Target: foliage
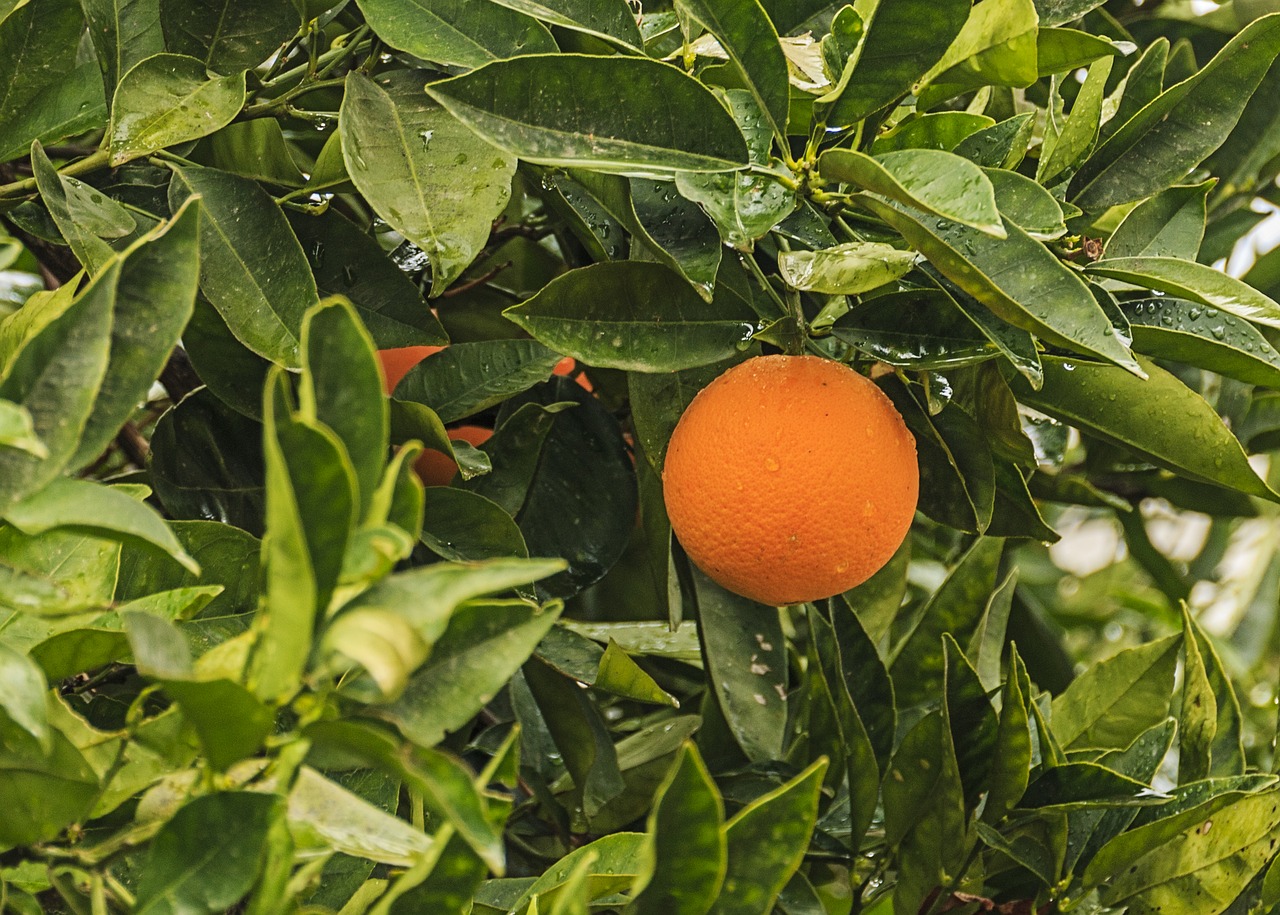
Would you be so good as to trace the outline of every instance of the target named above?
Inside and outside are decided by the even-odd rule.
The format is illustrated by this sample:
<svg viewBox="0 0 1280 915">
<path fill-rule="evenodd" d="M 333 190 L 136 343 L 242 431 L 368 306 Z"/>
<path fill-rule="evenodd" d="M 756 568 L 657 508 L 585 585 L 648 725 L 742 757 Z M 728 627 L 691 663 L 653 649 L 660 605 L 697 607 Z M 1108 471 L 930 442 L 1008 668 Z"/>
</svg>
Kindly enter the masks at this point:
<svg viewBox="0 0 1280 915">
<path fill-rule="evenodd" d="M 1271 452 L 1280 446 L 1280 252 L 1236 280 L 1215 267 L 1280 199 L 1280 15 L 1234 0 L 1198 18 L 1183 4 L 1085 0 L 678 0 L 635 8 L 625 0 L 223 0 L 9 0 L 0 9 L 0 551 L 0 912 L 638 913 L 1263 912 L 1280 904 L 1280 785 L 1270 770 L 1280 571 Z M 767 608 L 721 590 L 690 565 L 670 533 L 661 498 L 662 459 L 673 424 L 694 393 L 736 360 L 778 349 L 837 358 L 875 376 L 917 437 L 922 512 L 903 548 L 872 581 L 820 605 Z M 384 396 L 376 349 L 451 343 Z M 458 459 L 454 484 L 424 490 L 411 468 L 424 444 Z M 465 420 L 497 430 L 481 449 L 448 440 L 445 424 Z M 1112 547 L 1097 563 L 1081 557 L 1082 530 Z M 552 375 L 564 355 L 578 360 L 579 378 Z"/>
</svg>

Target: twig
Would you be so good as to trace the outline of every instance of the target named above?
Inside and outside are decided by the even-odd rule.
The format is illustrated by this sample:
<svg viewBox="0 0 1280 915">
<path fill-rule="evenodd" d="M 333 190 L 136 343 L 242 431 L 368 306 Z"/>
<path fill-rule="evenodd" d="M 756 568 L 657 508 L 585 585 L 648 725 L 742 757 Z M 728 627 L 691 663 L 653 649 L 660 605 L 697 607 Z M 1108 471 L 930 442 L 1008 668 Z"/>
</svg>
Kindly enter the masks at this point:
<svg viewBox="0 0 1280 915">
<path fill-rule="evenodd" d="M 442 293 L 442 297 L 449 297 L 456 296 L 488 283 L 503 271 L 512 266 L 513 262 L 509 261 L 498 265 L 483 275 L 461 285 L 446 290 Z"/>
</svg>

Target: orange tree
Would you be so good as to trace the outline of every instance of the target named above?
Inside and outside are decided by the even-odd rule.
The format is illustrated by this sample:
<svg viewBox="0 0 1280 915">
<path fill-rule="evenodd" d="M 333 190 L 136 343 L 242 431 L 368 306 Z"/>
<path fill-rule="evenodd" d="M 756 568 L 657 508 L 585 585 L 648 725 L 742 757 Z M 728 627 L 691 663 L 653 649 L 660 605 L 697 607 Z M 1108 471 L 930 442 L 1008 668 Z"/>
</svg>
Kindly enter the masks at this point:
<svg viewBox="0 0 1280 915">
<path fill-rule="evenodd" d="M 1119 912 L 1201 915 L 1270 911 L 1280 899 L 1280 792 L 1273 769 L 1277 554 L 1269 450 L 1280 447 L 1279 254 L 1263 256 L 1241 281 L 1216 267 L 1277 202 L 1280 132 L 1280 15 L 1232 0 L 1199 17 L 1184 3 L 1114 0 L 679 0 L 640 4 L 617 0 L 12 0 L 0 3 L 0 852 L 0 910 L 19 913 L 766 913 Z M 875 380 L 914 436 L 920 509 L 903 544 L 866 583 L 814 603 L 767 607 L 719 587 L 687 559 L 665 516 L 661 472 L 670 433 L 694 394 L 737 362 L 776 352 L 838 361 Z M 865 431 L 797 426 L 778 442 L 780 465 Z M 848 466 L 827 462 L 791 501 L 839 507 Z M 377 350 L 445 345 L 384 393 Z M 455 459 L 451 485 L 423 488 L 411 468 L 424 446 Z M 731 492 L 715 524 L 751 533 L 762 521 Z M 494 432 L 479 447 L 448 435 L 462 421 Z"/>
</svg>

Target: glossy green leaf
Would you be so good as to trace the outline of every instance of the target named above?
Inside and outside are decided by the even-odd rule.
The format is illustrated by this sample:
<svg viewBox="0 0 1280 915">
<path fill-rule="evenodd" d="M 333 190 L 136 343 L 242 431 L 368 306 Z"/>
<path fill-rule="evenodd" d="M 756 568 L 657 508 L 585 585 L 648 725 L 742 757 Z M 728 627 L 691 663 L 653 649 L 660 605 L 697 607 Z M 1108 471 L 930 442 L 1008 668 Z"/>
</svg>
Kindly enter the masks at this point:
<svg viewBox="0 0 1280 915">
<path fill-rule="evenodd" d="M 995 4 L 974 6 L 960 31 L 943 56 L 917 82 L 916 87 L 930 86 L 936 98 L 945 98 L 976 84 L 1020 87 L 1030 85 L 1039 75 L 1034 51 L 1037 40 L 1038 14 L 1031 0 L 1001 0 Z"/>
<path fill-rule="evenodd" d="M 539 0 L 495 0 L 500 4 L 554 25 L 592 35 L 626 48 L 641 49 L 644 43 L 633 12 L 624 0 L 552 0 L 546 3 Z"/>
<path fill-rule="evenodd" d="M 123 208 L 99 194 L 85 190 L 80 182 L 59 175 L 40 145 L 37 141 L 32 147 L 31 160 L 35 178 L 42 198 L 61 234 L 90 275 L 97 275 L 116 252 L 99 236 L 102 229 L 115 230 L 121 226 L 121 220 L 127 220 L 126 233 L 133 228 L 133 220 Z M 92 200 L 95 196 L 106 205 L 95 207 Z"/>
<path fill-rule="evenodd" d="M 1270 387 L 1280 387 L 1280 355 L 1258 329 L 1246 321 L 1220 313 L 1199 303 L 1170 297 L 1125 300 L 1121 306 L 1133 334 L 1134 348 L 1146 355 L 1190 364 L 1250 383 Z"/>
<path fill-rule="evenodd" d="M 1015 116 L 969 135 L 954 148 L 954 152 L 985 168 L 1004 169 L 1015 169 L 1025 156 L 1034 125 L 1034 117 L 1028 113 Z"/>
<path fill-rule="evenodd" d="M 510 182 L 516 166 L 514 159 L 480 139 L 422 93 L 424 77 L 401 71 L 372 79 L 357 72 L 348 76 L 339 125 L 347 170 L 353 182 L 381 217 L 425 251 L 431 265 L 432 295 L 438 295 L 463 272 L 487 242 L 493 219 L 501 212 L 510 196 Z M 459 167 L 471 162 L 468 171 Z"/>
<path fill-rule="evenodd" d="M 607 646 L 600 660 L 593 684 L 599 690 L 638 701 L 675 707 L 679 707 L 679 701 L 660 687 L 652 677 L 641 667 L 612 639 Z"/>
<path fill-rule="evenodd" d="M 212 134 L 202 146 L 207 152 L 206 164 L 269 184 L 291 188 L 301 188 L 307 181 L 288 145 L 280 122 L 271 118 L 256 118 L 234 122 Z M 317 183 L 324 183 L 327 177 L 322 173 Z M 321 168 L 318 162 L 312 174 Z"/>
<path fill-rule="evenodd" d="M 76 0 L 49 0 L 43 3 L 24 3 L 0 21 L 0 47 L 6 50 L 0 57 L 0 122 L 6 126 L 0 145 L 0 161 L 8 161 L 27 152 L 35 139 L 48 144 L 102 125 L 106 116 L 101 73 L 91 55 L 78 62 L 74 51 L 84 28 L 84 14 Z"/>
<path fill-rule="evenodd" d="M 302 849 L 313 843 L 320 848 L 332 848 L 346 854 L 397 866 L 410 866 L 431 848 L 431 838 L 402 820 L 396 818 L 364 798 L 308 766 L 302 766 L 288 795 L 287 816 Z"/>
<path fill-rule="evenodd" d="M 727 867 L 721 892 L 710 912 L 714 915 L 748 915 L 769 910 L 804 857 L 817 816 L 820 792 L 827 765 L 825 758 L 815 763 L 787 783 L 748 804 L 726 823 L 723 830 L 727 846 Z"/>
<path fill-rule="evenodd" d="M 343 296 L 350 300 L 379 348 L 391 348 L 414 345 L 445 345 L 447 336 L 414 282 L 389 259 L 373 238 L 335 210 L 331 209 L 317 216 L 287 210 L 286 215 L 310 262 L 320 296 Z"/>
<path fill-rule="evenodd" d="M 1140 363 L 1149 378 L 1145 381 L 1113 367 L 1046 357 L 1044 387 L 1032 392 L 1028 386 L 1015 380 L 1014 389 L 1019 401 L 1113 443 L 1125 447 L 1174 472 L 1196 480 L 1273 500 L 1280 499 L 1252 470 L 1239 443 L 1208 404 L 1169 373 L 1140 356 Z"/>
<path fill-rule="evenodd" d="M 1163 639 L 1123 651 L 1091 668 L 1075 680 L 1054 702 L 1051 723 L 1054 734 L 1064 748 L 1121 748 L 1127 746 L 1140 732 L 1166 718 L 1181 637 L 1170 636 Z"/>
<path fill-rule="evenodd" d="M 220 792 L 199 797 L 186 804 L 163 826 L 153 839 L 137 890 L 136 912 L 152 915 L 177 915 L 181 913 L 215 913 L 237 903 L 250 889 L 257 878 L 270 824 L 283 814 L 283 802 L 273 795 L 248 792 Z"/>
<path fill-rule="evenodd" d="M 1084 210 L 1095 211 L 1146 197 L 1177 182 L 1224 141 L 1238 120 L 1248 99 L 1280 51 L 1280 16 L 1274 15 L 1257 19 L 1234 37 L 1210 62 L 1192 76 L 1169 88 L 1135 113 L 1094 152 L 1071 181 L 1069 198 Z"/>
<path fill-rule="evenodd" d="M 1112 57 L 1103 57 L 1091 66 L 1062 128 L 1048 151 L 1042 151 L 1037 169 L 1036 180 L 1043 185 L 1051 184 L 1080 160 L 1092 147 L 1098 134 L 1107 79 L 1111 72 L 1113 61 Z"/>
<path fill-rule="evenodd" d="M 1142 256 L 1144 257 L 1108 258 L 1097 262 L 1088 268 L 1091 273 L 1154 289 L 1202 303 L 1212 309 L 1220 309 L 1250 321 L 1271 326 L 1280 326 L 1280 305 L 1248 284 L 1206 265 L 1173 257 Z"/>
<path fill-rule="evenodd" d="M 302 324 L 301 351 L 304 372 L 300 390 L 302 415 L 325 425 L 338 436 L 355 471 L 359 517 L 364 518 L 381 480 L 389 442 L 389 414 L 373 340 L 360 322 L 353 307 L 345 300 L 329 300 L 318 308 L 309 311 Z"/>
<path fill-rule="evenodd" d="M 783 141 L 787 134 L 790 98 L 787 64 L 774 26 L 757 0 L 677 0 L 676 7 L 681 14 L 699 22 L 719 40 L 721 46 L 742 75 L 760 110 L 771 125 L 774 135 Z"/>
<path fill-rule="evenodd" d="M 157 54 L 140 62 L 123 75 L 116 91 L 108 133 L 112 165 L 116 166 L 161 149 L 204 137 L 229 124 L 242 108 L 246 97 L 245 73 L 241 71 L 228 76 L 208 79 L 205 62 L 177 54 Z"/>
<path fill-rule="evenodd" d="M 585 858 L 591 862 L 587 867 L 587 893 L 594 899 L 618 892 L 629 886 L 642 865 L 641 859 L 648 837 L 643 833 L 618 832 L 604 837 L 574 850 L 554 864 L 524 890 L 510 906 L 509 911 L 534 913 L 534 909 L 525 907 L 535 895 L 540 902 L 549 903 Z"/>
<path fill-rule="evenodd" d="M 758 604 L 725 590 L 695 569 L 694 576 L 698 598 L 701 640 L 716 698 L 735 739 L 750 759 L 761 760 L 776 758 L 782 747 L 787 717 L 787 670 L 784 640 L 776 608 Z"/>
<path fill-rule="evenodd" d="M 892 282 L 910 271 L 916 258 L 915 252 L 898 250 L 889 245 L 872 242 L 851 242 L 813 251 L 797 250 L 779 253 L 778 258 L 779 272 L 785 282 L 795 289 L 833 294 L 858 294 L 878 288 Z"/>
<path fill-rule="evenodd" d="M 940 217 L 964 224 L 998 238 L 1006 236 L 991 184 L 982 171 L 962 157 L 939 150 L 917 149 L 886 153 L 874 158 L 855 151 L 835 149 L 824 152 L 819 161 L 819 171 L 825 179 L 854 185 Z"/>
<path fill-rule="evenodd" d="M 38 742 L 41 749 L 47 752 L 52 749 L 52 738 L 48 719 L 45 675 L 35 661 L 0 642 L 0 684 L 4 685 L 0 693 L 0 713 L 7 717 L 10 722 L 25 731 Z"/>
<path fill-rule="evenodd" d="M 191 0 L 160 0 L 160 11 L 166 47 L 169 51 L 194 57 L 215 73 L 230 74 L 256 67 L 281 46 L 300 27 L 300 18 L 294 5 L 276 0 L 246 5 L 230 0 L 214 0 L 208 3 Z"/>
<path fill-rule="evenodd" d="M 108 104 L 122 75 L 142 60 L 165 50 L 160 21 L 159 0 L 82 0 L 81 5 L 89 25 L 89 35 L 95 47 L 102 72 Z"/>
<path fill-rule="evenodd" d="M 637 915 L 665 915 L 673 910 L 696 915 L 706 915 L 718 895 L 726 873 L 727 842 L 722 827 L 724 814 L 722 801 L 715 784 L 693 745 L 686 743 L 655 797 L 646 828 L 653 844 L 651 868 L 638 879 L 631 908 Z"/>
<path fill-rule="evenodd" d="M 1019 574 L 1015 567 L 1004 578 L 994 591 L 987 603 L 978 625 L 969 641 L 966 654 L 972 661 L 980 681 L 987 692 L 995 690 L 1000 684 L 1001 663 L 1005 648 L 1008 621 Z"/>
<path fill-rule="evenodd" d="M 1142 202 L 1128 213 L 1107 242 L 1105 251 L 1108 259 L 1152 257 L 1169 257 L 1190 260 L 1196 260 L 1204 234 L 1206 213 L 1206 199 L 1215 182 L 1207 181 L 1196 185 L 1178 185 L 1167 189 Z"/>
<path fill-rule="evenodd" d="M 101 273 L 67 307 L 45 299 L 52 319 L 29 338 L 13 359 L 0 387 L 0 397 L 28 410 L 35 434 L 45 446 L 47 456 L 40 458 L 28 452 L 10 448 L 0 449 L 0 512 L 55 478 L 74 455 L 108 365 L 111 321 L 120 269 L 117 261 Z M 29 305 L 0 324 L 0 340 L 13 329 L 21 333 L 21 321 L 28 316 L 27 307 L 38 312 L 38 306 Z"/>
<path fill-rule="evenodd" d="M 418 867 L 431 865 L 430 874 L 423 880 L 396 897 L 388 910 L 394 915 L 410 915 L 414 912 L 427 911 L 462 911 L 471 905 L 473 895 L 488 873 L 487 865 L 455 834 L 449 840 L 437 861 L 424 860 Z M 411 867 L 401 875 L 396 885 L 418 874 Z M 380 906 L 392 897 L 389 893 L 380 900 Z"/>
<path fill-rule="evenodd" d="M 997 357 L 1000 352 L 971 320 L 952 305 L 948 297 L 925 289 L 880 295 L 867 301 L 836 321 L 832 328 L 832 335 L 870 356 L 895 367 L 925 370 L 944 370 Z"/>
<path fill-rule="evenodd" d="M 491 142 L 524 160 L 549 165 L 587 165 L 598 170 L 630 172 L 721 171 L 747 164 L 747 147 L 731 116 L 709 91 L 674 67 L 640 58 L 560 54 L 530 56 L 491 63 L 469 74 L 431 84 L 427 92 L 462 121 Z"/>
<path fill-rule="evenodd" d="M 987 789 L 993 765 L 993 757 L 998 745 L 998 719 L 978 674 L 951 635 L 943 635 L 944 680 L 943 704 L 955 751 L 966 807 L 975 808 L 981 794 Z"/>
<path fill-rule="evenodd" d="M 1017 653 L 1016 646 L 1011 646 L 1007 678 L 1001 692 L 1001 704 L 990 772 L 988 793 L 981 820 L 986 823 L 997 823 L 1019 803 L 1027 787 L 1032 763 L 1032 737 L 1027 704 L 1034 699 L 1023 691 L 1023 682 L 1028 680 L 1023 662 Z"/>
<path fill-rule="evenodd" d="M 1141 371 L 1130 352 L 1115 335 L 1112 326 L 1079 276 L 1064 266 L 1052 253 L 1017 227 L 1006 224 L 1007 239 L 995 239 L 967 227 L 863 197 L 861 203 L 898 230 L 948 278 L 1008 322 L 1053 342 L 1082 352 L 1093 353 L 1133 371 Z"/>
<path fill-rule="evenodd" d="M 1036 8 L 1040 15 L 1040 27 L 1037 37 L 1037 66 L 1041 75 L 1061 74 L 1088 65 L 1101 58 L 1109 56 L 1116 57 L 1123 56 L 1125 49 L 1104 37 L 1073 29 L 1046 27 L 1043 10 Z"/>
<path fill-rule="evenodd" d="M 431 550 L 444 558 L 459 561 L 506 557 L 513 558 L 528 556 L 528 550 L 518 526 L 509 514 L 495 503 L 476 493 L 450 487 L 430 487 L 425 494 L 425 513 L 422 540 Z"/>
<path fill-rule="evenodd" d="M 762 237 L 796 208 L 796 194 L 767 175 L 740 170 L 708 174 L 677 172 L 676 185 L 681 195 L 700 205 L 715 224 L 724 243 L 740 250 L 750 250 L 755 240 Z M 735 120 L 747 143 L 751 164 L 765 166 L 769 164 L 773 138 L 754 98 L 747 90 L 729 89 L 725 96 Z"/>
<path fill-rule="evenodd" d="M 940 693 L 944 679 L 944 665 L 940 647 L 942 633 L 951 633 L 954 637 L 967 639 L 975 629 L 988 599 L 995 589 L 997 569 L 1004 547 L 1003 541 L 997 538 L 979 538 L 965 553 L 946 580 L 917 614 L 895 652 L 890 669 L 893 674 L 896 702 L 901 709 L 924 702 Z"/>
<path fill-rule="evenodd" d="M 1205 766 L 1201 767 L 1205 776 L 1234 776 L 1244 774 L 1246 756 L 1242 742 L 1244 726 L 1239 699 L 1229 674 L 1214 644 L 1197 620 L 1184 610 L 1185 669 L 1199 668 L 1195 686 L 1191 686 L 1192 678 L 1185 673 L 1184 690 L 1190 689 L 1205 713 L 1212 711 L 1212 722 L 1206 722 Z M 1187 695 L 1184 691 L 1183 707 L 1189 711 Z M 1180 768 L 1179 782 L 1185 782 Z"/>
<path fill-rule="evenodd" d="M 359 6 L 374 31 L 390 45 L 429 61 L 471 68 L 480 66 L 492 60 L 523 54 L 554 52 L 557 47 L 549 31 L 534 19 L 496 3 L 474 3 L 467 0 L 360 0 Z"/>
<path fill-rule="evenodd" d="M 701 366 L 734 356 L 755 331 L 755 314 L 727 296 L 717 296 L 709 306 L 687 285 L 676 282 L 666 266 L 643 262 L 621 262 L 594 265 L 572 271 L 552 281 L 530 299 L 505 311 L 507 316 L 555 351 L 570 355 L 590 365 L 644 372 L 673 371 Z"/>
<path fill-rule="evenodd" d="M 839 80 L 846 85 L 835 99 L 824 97 L 823 102 L 835 102 L 826 114 L 826 123 L 833 127 L 850 126 L 908 93 L 922 75 L 940 61 L 961 31 L 970 12 L 970 4 L 959 0 L 936 3 L 913 0 L 910 2 L 881 2 L 875 6 L 867 26 L 860 54 L 845 67 L 853 67 L 848 79 Z"/>
<path fill-rule="evenodd" d="M 200 195 L 200 288 L 226 322 L 233 334 L 255 353 L 281 366 L 292 367 L 298 365 L 298 349 L 303 313 L 319 299 L 307 259 L 279 207 L 255 182 L 213 169 L 175 168 L 169 193 L 171 203 L 175 208 L 189 196 Z"/>
<path fill-rule="evenodd" d="M 117 489 L 87 480 L 59 478 L 32 495 L 8 508 L 4 515 L 6 521 L 29 535 L 37 535 L 56 528 L 68 527 L 122 539 L 136 539 L 159 549 L 192 572 L 198 574 L 200 568 L 185 551 L 159 514 L 149 506 Z"/>
<path fill-rule="evenodd" d="M 147 396 L 154 381 L 158 378 L 192 313 L 198 282 L 198 206 L 185 203 L 170 220 L 147 232 L 125 252 L 117 283 L 111 328 L 109 360 L 94 405 L 70 464 L 77 467 L 86 465 L 101 454 Z M 161 310 L 154 307 L 158 301 L 166 304 Z"/>
<path fill-rule="evenodd" d="M 1067 230 L 1061 205 L 1045 188 L 1031 179 L 1016 172 L 1004 169 L 983 169 L 995 189 L 997 204 L 1002 215 L 1022 229 L 1033 238 L 1041 240 L 1055 239 L 1065 234 Z"/>
<path fill-rule="evenodd" d="M 421 403 L 432 408 L 443 422 L 453 422 L 489 408 L 549 378 L 562 355 L 533 340 L 493 340 L 483 342 L 455 344 L 415 365 L 397 385 L 394 394 L 397 399 Z"/>
<path fill-rule="evenodd" d="M 921 149 L 950 151 L 976 132 L 994 126 L 992 119 L 984 115 L 955 111 L 919 114 L 905 119 L 889 131 L 876 137 L 870 151 L 875 157 L 894 151 Z"/>
<path fill-rule="evenodd" d="M 458 730 L 487 703 L 522 665 L 557 618 L 557 611 L 521 601 L 475 602 L 459 608 L 450 619 L 446 630 L 436 643 L 428 661 L 411 678 L 399 700 L 378 710 L 420 745 L 430 746 L 442 739 L 446 732 Z"/>
</svg>

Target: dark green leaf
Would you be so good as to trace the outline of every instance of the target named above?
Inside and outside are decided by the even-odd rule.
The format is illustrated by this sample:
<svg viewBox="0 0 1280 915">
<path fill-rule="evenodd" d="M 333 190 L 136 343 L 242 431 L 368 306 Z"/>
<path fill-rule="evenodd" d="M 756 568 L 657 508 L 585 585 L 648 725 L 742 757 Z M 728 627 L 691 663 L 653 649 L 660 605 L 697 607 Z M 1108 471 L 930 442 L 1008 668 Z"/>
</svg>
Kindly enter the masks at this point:
<svg viewBox="0 0 1280 915">
<path fill-rule="evenodd" d="M 240 684 L 227 679 L 199 680 L 170 680 L 163 682 L 164 691 L 176 701 L 184 716 L 193 726 L 199 738 L 209 765 L 222 772 L 232 764 L 257 753 L 265 739 L 275 727 L 275 715 L 266 705 Z"/>
<path fill-rule="evenodd" d="M 1087 78 L 1077 94 L 1070 113 L 1050 148 L 1041 152 L 1035 180 L 1042 185 L 1052 185 L 1062 174 L 1075 166 L 1091 149 L 1098 135 L 1107 79 L 1111 72 L 1113 61 L 1112 57 L 1104 57 L 1089 67 Z"/>
<path fill-rule="evenodd" d="M 1149 378 L 1145 381 L 1114 367 L 1045 357 L 1045 384 L 1039 392 L 1015 379 L 1014 391 L 1021 402 L 1143 456 L 1161 466 L 1192 479 L 1273 500 L 1280 499 L 1252 470 L 1238 442 L 1207 403 L 1170 374 L 1144 358 L 1138 357 Z"/>
<path fill-rule="evenodd" d="M 148 915 L 212 915 L 234 905 L 250 890 L 258 875 L 270 825 L 283 814 L 283 803 L 274 795 L 245 792 L 220 792 L 199 797 L 186 804 L 160 829 L 152 843 L 137 891 L 136 912 Z"/>
<path fill-rule="evenodd" d="M 439 295 L 463 272 L 487 242 L 493 219 L 502 211 L 509 197 L 516 161 L 475 135 L 422 93 L 424 77 L 406 70 L 372 79 L 356 72 L 348 75 L 339 126 L 347 170 L 353 182 L 381 217 L 426 252 L 431 265 L 432 295 Z"/>
<path fill-rule="evenodd" d="M 998 720 L 981 680 L 953 637 L 948 634 L 943 636 L 944 672 L 944 703 L 967 808 L 976 808 L 980 795 L 987 789 L 998 744 Z"/>
<path fill-rule="evenodd" d="M 513 518 L 494 502 L 475 493 L 451 487 L 430 487 L 426 492 L 422 541 L 434 552 L 446 559 L 460 561 L 507 557 L 522 558 L 529 554 L 523 537 Z"/>
<path fill-rule="evenodd" d="M 208 79 L 205 61 L 177 54 L 157 54 L 136 64 L 121 79 L 114 98 L 108 136 L 112 165 L 116 166 L 161 149 L 204 137 L 229 124 L 242 108 L 246 97 L 245 71 L 241 70 L 228 76 Z"/>
<path fill-rule="evenodd" d="M 397 399 L 423 404 L 432 408 L 443 422 L 453 422 L 494 406 L 548 378 L 562 357 L 559 353 L 531 340 L 493 340 L 453 345 L 414 366 L 397 385 L 394 394 Z"/>
<path fill-rule="evenodd" d="M 1205 265 L 1175 257 L 1144 256 L 1121 258 L 1108 258 L 1097 262 L 1088 268 L 1091 273 L 1154 289 L 1202 303 L 1212 310 L 1221 309 L 1244 319 L 1269 326 L 1280 326 L 1280 304 L 1255 289 L 1247 283 Z"/>
<path fill-rule="evenodd" d="M 941 371 L 997 357 L 1000 352 L 965 315 L 954 307 L 949 297 L 929 290 L 913 290 L 877 296 L 854 309 L 831 326 L 833 335 L 869 356 L 894 366 L 908 369 Z"/>
<path fill-rule="evenodd" d="M 644 45 L 635 15 L 625 0 L 549 0 L 494 0 L 502 5 L 558 26 L 596 36 L 626 48 L 641 49 Z"/>
<path fill-rule="evenodd" d="M 1250 383 L 1275 388 L 1280 386 L 1280 356 L 1263 334 L 1246 321 L 1222 314 L 1199 303 L 1168 297 L 1126 300 L 1121 306 L 1133 334 L 1134 348 L 1146 355 L 1190 364 Z"/>
<path fill-rule="evenodd" d="M 289 38 L 301 24 L 294 4 L 273 0 L 245 5 L 234 0 L 212 0 L 208 2 L 193 0 L 160 0 L 160 12 L 166 46 L 169 51 L 194 57 L 214 72 L 228 74 L 256 67 Z"/>
<path fill-rule="evenodd" d="M 676 283 L 669 269 L 657 263 L 620 262 L 594 265 L 567 273 L 551 282 L 532 298 L 505 311 L 507 316 L 558 352 L 566 353 L 590 365 L 643 372 L 665 372 L 702 366 L 734 356 L 755 331 L 755 314 L 727 296 L 717 296 L 709 306 L 686 284 Z"/>
<path fill-rule="evenodd" d="M 1149 785 L 1121 774 L 1099 764 L 1074 761 L 1044 770 L 1027 788 L 1021 806 L 1031 808 L 1079 805 L 1085 806 L 1130 803 L 1150 793 Z"/>
<path fill-rule="evenodd" d="M 548 30 L 532 18 L 494 3 L 475 3 L 468 0 L 360 0 L 359 7 L 376 33 L 391 46 L 411 53 L 426 60 L 470 68 L 480 66 L 492 60 L 523 54 L 554 52 L 557 45 Z"/>
<path fill-rule="evenodd" d="M 709 91 L 674 67 L 647 59 L 560 54 L 538 55 L 491 63 L 469 74 L 429 85 L 429 94 L 492 143 L 528 161 L 551 165 L 584 165 L 600 170 L 655 172 L 728 170 L 747 164 L 747 147 L 731 116 Z"/>
<path fill-rule="evenodd" d="M 1007 677 L 1001 693 L 1001 705 L 991 767 L 988 794 L 982 817 L 984 823 L 997 823 L 1019 803 L 1027 787 L 1032 761 L 1032 742 L 1028 704 L 1034 699 L 1023 692 L 1023 681 L 1029 683 L 1024 666 L 1015 646 L 1011 646 Z"/>
<path fill-rule="evenodd" d="M 1031 179 L 1016 172 L 1003 169 L 983 169 L 995 189 L 997 203 L 1002 215 L 1036 239 L 1044 240 L 1058 238 L 1067 232 L 1061 205 L 1046 189 Z"/>
<path fill-rule="evenodd" d="M 985 168 L 1006 169 L 1016 168 L 1025 156 L 1035 123 L 1033 114 L 1027 113 L 1015 116 L 969 135 L 954 148 L 954 152 Z"/>
<path fill-rule="evenodd" d="M 1127 214 L 1106 244 L 1106 258 L 1168 257 L 1195 260 L 1205 231 L 1206 197 L 1216 182 L 1206 181 L 1196 185 L 1182 185 L 1171 187 L 1142 202 Z"/>
<path fill-rule="evenodd" d="M 303 313 L 319 299 L 307 259 L 279 207 L 255 182 L 213 169 L 175 168 L 169 194 L 174 209 L 189 196 L 201 194 L 200 221 L 200 289 L 218 310 L 234 335 L 253 351 L 279 365 L 296 367 Z"/>
<path fill-rule="evenodd" d="M 159 0 L 81 0 L 81 5 L 89 25 L 88 34 L 94 45 L 103 75 L 108 104 L 122 75 L 143 59 L 164 51 L 164 39 L 161 28 Z"/>
<path fill-rule="evenodd" d="M 105 228 L 115 234 L 113 230 L 124 227 L 124 234 L 133 229 L 133 219 L 119 205 L 97 193 L 86 190 L 80 181 L 60 176 L 38 142 L 32 144 L 31 162 L 40 195 L 59 231 L 90 275 L 97 275 L 114 255 L 114 251 L 100 236 Z M 93 197 L 97 198 L 104 203 L 95 207 Z M 121 223 L 127 219 L 127 226 Z"/>
</svg>

